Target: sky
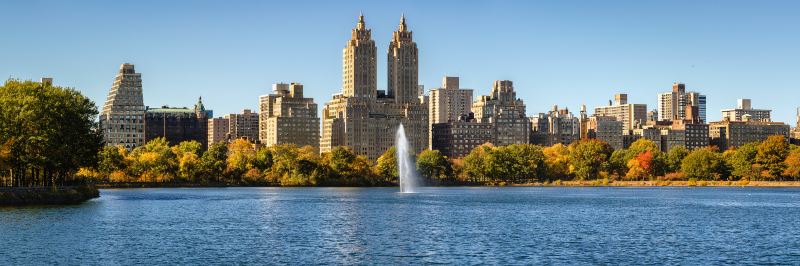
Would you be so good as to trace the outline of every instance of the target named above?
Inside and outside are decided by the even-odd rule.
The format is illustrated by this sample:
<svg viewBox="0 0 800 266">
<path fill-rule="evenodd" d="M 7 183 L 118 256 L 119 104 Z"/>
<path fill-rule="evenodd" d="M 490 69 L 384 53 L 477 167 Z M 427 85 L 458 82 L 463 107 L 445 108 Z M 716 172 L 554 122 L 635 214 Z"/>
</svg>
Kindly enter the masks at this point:
<svg viewBox="0 0 800 266">
<path fill-rule="evenodd" d="M 720 120 L 720 109 L 736 107 L 736 98 L 752 98 L 754 108 L 773 109 L 773 120 L 796 124 L 796 109 L 800 103 L 800 1 L 363 1 L 85 1 L 0 0 L 0 78 L 32 79 L 52 76 L 56 85 L 74 87 L 102 106 L 121 63 L 133 63 L 142 75 L 145 105 L 192 106 L 201 95 L 207 108 L 219 116 L 247 109 L 258 110 L 258 96 L 271 93 L 271 84 L 281 82 L 303 82 L 306 95 L 314 98 L 321 108 L 342 86 L 342 51 L 361 11 L 378 47 L 378 89 L 386 89 L 386 53 L 391 36 L 403 13 L 419 49 L 420 82 L 427 89 L 439 87 L 443 76 L 459 76 L 461 87 L 475 89 L 475 96 L 488 94 L 494 80 L 513 80 L 517 96 L 526 102 L 528 115 L 549 111 L 554 104 L 577 112 L 582 103 L 590 108 L 607 104 L 615 93 L 629 93 L 629 103 L 646 103 L 649 109 L 656 109 L 656 94 L 670 90 L 673 82 L 684 82 L 687 89 L 708 95 L 708 120 Z"/>
</svg>

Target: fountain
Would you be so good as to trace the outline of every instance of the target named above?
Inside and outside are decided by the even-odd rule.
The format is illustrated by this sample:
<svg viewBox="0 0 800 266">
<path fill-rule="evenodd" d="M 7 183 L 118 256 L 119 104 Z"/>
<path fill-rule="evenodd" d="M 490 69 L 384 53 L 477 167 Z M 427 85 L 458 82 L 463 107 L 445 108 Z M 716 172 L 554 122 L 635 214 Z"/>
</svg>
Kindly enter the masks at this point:
<svg viewBox="0 0 800 266">
<path fill-rule="evenodd" d="M 396 150 L 397 164 L 399 176 L 400 190 L 401 193 L 412 193 L 416 192 L 417 184 L 417 176 L 414 163 L 409 152 L 409 144 L 405 134 L 404 128 L 401 122 L 396 135 Z"/>
</svg>

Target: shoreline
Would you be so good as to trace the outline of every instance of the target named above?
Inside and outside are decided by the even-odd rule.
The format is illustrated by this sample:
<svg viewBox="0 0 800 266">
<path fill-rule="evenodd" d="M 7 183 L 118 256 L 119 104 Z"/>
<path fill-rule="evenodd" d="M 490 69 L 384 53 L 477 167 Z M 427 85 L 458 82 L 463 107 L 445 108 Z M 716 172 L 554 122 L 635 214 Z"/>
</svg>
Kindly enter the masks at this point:
<svg viewBox="0 0 800 266">
<path fill-rule="evenodd" d="M 25 188 L 0 188 L 0 207 L 10 206 L 61 205 L 71 205 L 80 204 L 89 200 L 100 197 L 99 188 L 92 186 L 70 186 L 66 187 L 47 187 Z"/>
<path fill-rule="evenodd" d="M 512 184 L 488 185 L 465 184 L 461 185 L 434 185 L 429 187 L 752 187 L 775 188 L 785 188 L 800 187 L 800 181 L 612 181 L 594 180 L 592 181 L 567 181 L 543 182 Z M 300 186 L 260 185 L 245 185 L 220 183 L 208 184 L 180 183 L 121 183 L 119 184 L 95 184 L 96 189 L 124 189 L 147 188 L 243 188 L 247 187 L 262 188 L 309 188 L 313 187 L 326 188 L 361 188 L 384 187 L 398 187 L 396 186 Z"/>
</svg>

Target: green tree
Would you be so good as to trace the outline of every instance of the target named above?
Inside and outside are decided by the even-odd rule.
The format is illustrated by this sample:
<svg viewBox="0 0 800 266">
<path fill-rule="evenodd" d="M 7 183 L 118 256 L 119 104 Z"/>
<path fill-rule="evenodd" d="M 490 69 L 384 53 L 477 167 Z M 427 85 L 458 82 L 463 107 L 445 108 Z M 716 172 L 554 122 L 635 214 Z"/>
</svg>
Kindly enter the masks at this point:
<svg viewBox="0 0 800 266">
<path fill-rule="evenodd" d="M 689 155 L 685 157 L 682 163 L 682 170 L 685 176 L 690 179 L 703 180 L 718 180 L 725 176 L 725 164 L 721 154 L 720 154 L 711 148 L 703 148 L 692 151 Z"/>
<path fill-rule="evenodd" d="M 106 146 L 100 150 L 100 154 L 98 156 L 99 161 L 98 165 L 98 169 L 100 173 L 104 176 L 108 177 L 115 172 L 124 171 L 127 169 L 126 154 L 127 153 L 124 147 L 118 146 Z"/>
<path fill-rule="evenodd" d="M 211 144 L 207 150 L 203 154 L 200 160 L 201 171 L 205 179 L 209 181 L 213 180 L 217 182 L 221 182 L 226 169 L 227 169 L 227 161 L 228 147 L 226 143 L 222 142 L 216 142 Z"/>
<path fill-rule="evenodd" d="M 609 159 L 608 164 L 608 168 L 607 170 L 611 173 L 621 177 L 625 176 L 628 171 L 627 166 L 628 162 L 624 161 L 624 160 L 627 155 L 628 151 L 626 150 L 615 150 Z"/>
<path fill-rule="evenodd" d="M 451 166 L 446 157 L 442 155 L 440 151 L 436 150 L 425 150 L 419 154 L 416 164 L 417 170 L 423 178 L 433 182 L 440 183 L 450 181 L 452 170 Z"/>
<path fill-rule="evenodd" d="M 570 158 L 569 158 L 573 171 L 578 179 L 587 180 L 596 178 L 613 153 L 613 148 L 605 142 L 594 139 L 585 139 L 571 144 L 569 148 L 570 152 Z"/>
<path fill-rule="evenodd" d="M 392 146 L 378 158 L 376 166 L 376 173 L 386 182 L 392 184 L 398 184 L 399 176 L 397 164 L 396 147 Z"/>
<path fill-rule="evenodd" d="M 254 167 L 263 172 L 269 171 L 272 166 L 273 162 L 273 158 L 272 151 L 269 147 L 260 147 L 256 153 L 253 163 Z"/>
<path fill-rule="evenodd" d="M 778 135 L 774 136 L 770 136 L 759 145 L 755 160 L 758 165 L 763 168 L 762 176 L 768 180 L 773 180 L 781 178 L 782 175 L 786 168 L 785 161 L 789 153 L 789 144 L 783 136 Z"/>
<path fill-rule="evenodd" d="M 674 173 L 680 171 L 683 159 L 691 152 L 684 146 L 678 146 L 669 150 L 666 155 L 666 172 Z"/>
<path fill-rule="evenodd" d="M 102 146 L 102 137 L 97 130 L 96 116 L 98 112 L 94 103 L 76 90 L 30 81 L 7 80 L 0 88 L 0 144 L 9 144 L 5 148 L 9 156 L 4 164 L 15 186 L 39 186 L 83 182 L 74 175 L 79 168 L 96 166 L 98 152 Z"/>
<path fill-rule="evenodd" d="M 492 144 L 484 144 L 473 149 L 468 155 L 463 158 L 463 170 L 467 180 L 472 183 L 476 183 L 487 182 L 488 178 L 487 169 L 485 161 L 486 156 L 490 153 L 493 148 Z"/>
<path fill-rule="evenodd" d="M 731 170 L 731 176 L 736 179 L 755 180 L 759 177 L 760 173 L 759 167 L 756 164 L 756 157 L 760 143 L 755 142 L 743 145 L 733 150 L 726 151 L 723 154 L 727 164 Z"/>
</svg>

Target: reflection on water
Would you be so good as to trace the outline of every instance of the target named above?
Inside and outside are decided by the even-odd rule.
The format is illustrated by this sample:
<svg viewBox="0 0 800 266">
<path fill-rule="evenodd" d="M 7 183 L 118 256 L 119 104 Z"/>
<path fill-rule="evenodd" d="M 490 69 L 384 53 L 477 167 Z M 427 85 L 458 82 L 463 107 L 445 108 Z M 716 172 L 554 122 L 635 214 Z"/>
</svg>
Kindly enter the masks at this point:
<svg viewBox="0 0 800 266">
<path fill-rule="evenodd" d="M 482 264 L 686 264 L 773 263 L 800 264 L 800 189 L 762 188 L 427 188 L 416 194 L 401 194 L 394 188 L 210 188 L 206 189 L 148 189 L 102 190 L 102 197 L 78 206 L 0 208 L 0 265 L 39 264 L 318 264 Z"/>
</svg>

